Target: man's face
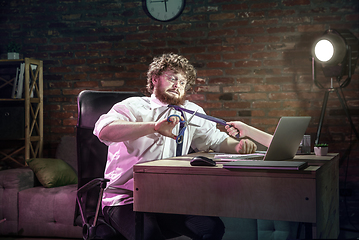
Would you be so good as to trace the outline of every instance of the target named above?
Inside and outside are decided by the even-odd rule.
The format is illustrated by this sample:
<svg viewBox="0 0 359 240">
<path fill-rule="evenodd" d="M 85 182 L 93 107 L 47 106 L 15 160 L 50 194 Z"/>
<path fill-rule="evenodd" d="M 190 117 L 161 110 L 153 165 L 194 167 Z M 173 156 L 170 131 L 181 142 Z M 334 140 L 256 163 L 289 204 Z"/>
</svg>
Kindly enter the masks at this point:
<svg viewBox="0 0 359 240">
<path fill-rule="evenodd" d="M 186 87 L 187 81 L 185 76 L 182 72 L 178 72 L 171 70 L 166 70 L 158 78 L 153 80 L 154 88 L 154 93 L 157 98 L 163 102 L 169 104 L 177 105 L 181 105 L 184 103 L 186 95 Z"/>
</svg>

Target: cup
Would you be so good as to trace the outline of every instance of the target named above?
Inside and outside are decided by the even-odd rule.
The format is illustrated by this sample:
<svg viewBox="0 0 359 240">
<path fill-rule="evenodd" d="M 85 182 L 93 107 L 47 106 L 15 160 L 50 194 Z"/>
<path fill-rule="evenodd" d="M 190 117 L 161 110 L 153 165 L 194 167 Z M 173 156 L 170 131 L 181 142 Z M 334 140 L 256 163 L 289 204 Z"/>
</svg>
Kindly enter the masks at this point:
<svg viewBox="0 0 359 240">
<path fill-rule="evenodd" d="M 311 136 L 309 135 L 304 135 L 300 145 L 301 147 L 301 153 L 304 154 L 310 154 L 311 152 Z"/>
</svg>

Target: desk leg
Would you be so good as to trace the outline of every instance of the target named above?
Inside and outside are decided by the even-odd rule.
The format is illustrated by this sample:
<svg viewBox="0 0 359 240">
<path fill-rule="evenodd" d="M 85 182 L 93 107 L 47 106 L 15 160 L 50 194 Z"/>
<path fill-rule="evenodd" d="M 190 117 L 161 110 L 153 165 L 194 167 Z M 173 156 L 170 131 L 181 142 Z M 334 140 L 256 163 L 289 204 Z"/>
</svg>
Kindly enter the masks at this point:
<svg viewBox="0 0 359 240">
<path fill-rule="evenodd" d="M 312 232 L 312 224 L 310 223 L 304 223 L 305 229 L 305 239 L 313 239 Z"/>
<path fill-rule="evenodd" d="M 317 231 L 316 224 L 314 223 L 304 223 L 305 227 L 305 239 L 317 239 Z"/>
<path fill-rule="evenodd" d="M 144 238 L 144 213 L 142 212 L 136 212 L 135 215 L 135 232 L 136 236 L 135 237 L 136 240 L 143 240 Z"/>
</svg>

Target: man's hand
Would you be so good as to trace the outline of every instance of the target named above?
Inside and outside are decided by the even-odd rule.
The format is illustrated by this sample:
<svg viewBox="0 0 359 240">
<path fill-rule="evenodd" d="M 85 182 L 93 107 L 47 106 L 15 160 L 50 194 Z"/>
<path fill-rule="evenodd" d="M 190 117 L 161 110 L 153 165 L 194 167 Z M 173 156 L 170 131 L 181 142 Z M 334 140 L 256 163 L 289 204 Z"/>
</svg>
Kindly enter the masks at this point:
<svg viewBox="0 0 359 240">
<path fill-rule="evenodd" d="M 155 125 L 154 130 L 164 136 L 176 139 L 177 136 L 172 133 L 173 128 L 177 125 L 180 121 L 179 117 L 175 116 L 173 116 L 169 118 L 169 122 L 167 119 L 160 120 L 155 123 Z M 183 117 L 181 117 L 181 120 L 183 120 Z"/>
<path fill-rule="evenodd" d="M 237 153 L 246 154 L 254 153 L 257 149 L 257 147 L 255 143 L 248 139 L 242 139 L 236 146 L 236 151 Z"/>
</svg>

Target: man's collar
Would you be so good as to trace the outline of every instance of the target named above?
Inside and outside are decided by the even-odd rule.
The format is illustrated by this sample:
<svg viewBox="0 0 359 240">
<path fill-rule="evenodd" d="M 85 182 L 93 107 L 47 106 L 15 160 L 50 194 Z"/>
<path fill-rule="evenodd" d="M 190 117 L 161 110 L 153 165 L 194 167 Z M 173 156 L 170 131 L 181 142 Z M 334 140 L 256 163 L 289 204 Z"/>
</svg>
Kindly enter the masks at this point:
<svg viewBox="0 0 359 240">
<path fill-rule="evenodd" d="M 161 102 L 158 98 L 156 98 L 155 94 L 151 94 L 151 108 L 154 109 L 166 106 L 167 108 L 168 104 L 166 103 Z M 187 102 L 187 100 L 186 100 L 184 105 L 180 105 L 182 106 L 185 106 Z"/>
<path fill-rule="evenodd" d="M 159 108 L 161 107 L 169 105 L 167 104 L 166 104 L 160 101 L 160 100 L 156 98 L 155 94 L 151 94 L 151 108 L 153 109 Z"/>
</svg>

